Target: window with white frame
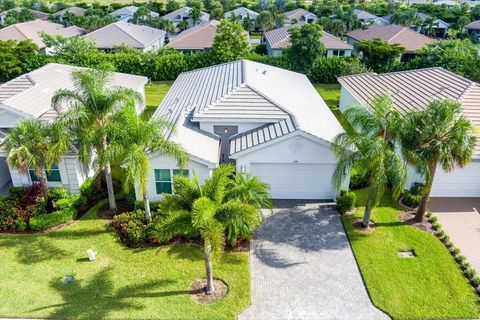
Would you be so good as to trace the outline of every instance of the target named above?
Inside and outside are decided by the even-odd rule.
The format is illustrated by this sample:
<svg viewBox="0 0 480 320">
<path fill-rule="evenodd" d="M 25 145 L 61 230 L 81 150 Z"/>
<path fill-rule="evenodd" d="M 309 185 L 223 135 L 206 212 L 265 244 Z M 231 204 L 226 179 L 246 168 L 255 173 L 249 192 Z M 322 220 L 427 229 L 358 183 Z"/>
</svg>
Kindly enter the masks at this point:
<svg viewBox="0 0 480 320">
<path fill-rule="evenodd" d="M 154 169 L 155 177 L 156 193 L 159 194 L 167 193 L 170 194 L 173 192 L 173 176 L 184 176 L 189 177 L 189 170 L 171 169 Z"/>
</svg>

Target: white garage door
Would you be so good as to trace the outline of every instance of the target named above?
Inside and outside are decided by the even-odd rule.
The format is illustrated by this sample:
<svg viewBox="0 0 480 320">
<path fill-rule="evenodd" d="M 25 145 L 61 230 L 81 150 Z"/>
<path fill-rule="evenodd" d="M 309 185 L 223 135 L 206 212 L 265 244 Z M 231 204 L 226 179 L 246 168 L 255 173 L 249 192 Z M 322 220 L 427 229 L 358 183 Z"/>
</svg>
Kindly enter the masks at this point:
<svg viewBox="0 0 480 320">
<path fill-rule="evenodd" d="M 252 174 L 259 176 L 261 180 L 269 184 L 271 189 L 272 198 L 277 199 L 334 199 L 334 190 L 331 183 L 331 178 L 335 168 L 334 164 L 281 164 L 259 163 L 252 163 L 251 168 Z"/>
<path fill-rule="evenodd" d="M 476 161 L 468 165 L 464 168 L 456 168 L 452 171 L 448 173 L 444 172 L 441 168 L 438 168 L 434 179 L 431 194 L 432 197 L 480 197 L 480 162 Z"/>
</svg>

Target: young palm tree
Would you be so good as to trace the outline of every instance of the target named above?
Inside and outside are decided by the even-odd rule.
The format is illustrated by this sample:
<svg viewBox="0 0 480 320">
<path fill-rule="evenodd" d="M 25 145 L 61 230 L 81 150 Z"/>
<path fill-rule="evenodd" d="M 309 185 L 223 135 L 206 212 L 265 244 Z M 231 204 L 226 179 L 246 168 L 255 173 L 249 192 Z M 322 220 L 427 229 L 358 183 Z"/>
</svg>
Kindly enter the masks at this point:
<svg viewBox="0 0 480 320">
<path fill-rule="evenodd" d="M 429 103 L 425 109 L 409 113 L 405 119 L 405 125 L 402 136 L 402 153 L 407 162 L 415 167 L 417 171 L 425 176 L 425 185 L 420 204 L 416 213 L 415 220 L 421 222 L 424 216 L 438 164 L 447 172 L 453 170 L 455 166 L 463 167 L 471 161 L 477 140 L 474 127 L 471 122 L 462 115 L 462 109 L 459 102 L 451 100 L 436 100 Z"/>
<path fill-rule="evenodd" d="M 7 135 L 4 143 L 4 147 L 7 153 L 7 162 L 9 166 L 18 170 L 23 174 L 28 174 L 30 169 L 34 170 L 35 174 L 38 178 L 44 197 L 48 200 L 48 189 L 47 178 L 45 170 L 50 170 L 53 164 L 58 163 L 69 147 L 69 138 L 59 130 L 60 128 L 41 121 L 37 119 L 29 119 L 19 122 L 17 126 L 10 130 Z"/>
<path fill-rule="evenodd" d="M 194 237 L 200 236 L 203 240 L 207 281 L 206 294 L 214 293 L 212 259 L 222 252 L 225 240 L 225 234 L 230 244 L 234 246 L 238 238 L 248 238 L 261 221 L 261 216 L 258 209 L 254 206 L 249 204 L 250 199 L 244 203 L 237 200 L 227 200 L 225 196 L 231 177 L 234 173 L 234 167 L 230 165 L 222 165 L 216 169 L 203 185 L 200 185 L 197 177 L 192 181 L 186 177 L 178 176 L 174 178 L 174 194 L 166 195 L 160 204 L 160 209 L 166 214 L 166 218 L 157 226 L 155 232 L 161 241 L 167 241 L 177 236 Z M 259 198 L 258 195 L 252 198 Z"/>
<path fill-rule="evenodd" d="M 355 130 L 348 132 L 341 133 L 335 138 L 333 150 L 338 160 L 332 180 L 338 190 L 354 165 L 358 165 L 369 172 L 369 185 L 364 217 L 362 223 L 363 227 L 368 228 L 372 208 L 376 206 L 387 188 L 388 182 L 392 185 L 394 198 L 398 198 L 403 190 L 406 182 L 407 176 L 406 166 L 400 155 L 396 151 L 396 146 L 400 140 L 401 116 L 399 112 L 393 108 L 389 95 L 374 97 L 370 110 L 362 107 L 352 107 L 343 114 Z"/>
<path fill-rule="evenodd" d="M 121 144 L 123 164 L 122 163 L 125 192 L 129 192 L 132 185 L 138 184 L 138 190 L 142 197 L 144 202 L 145 212 L 145 220 L 147 224 L 151 222 L 151 216 L 148 191 L 148 177 L 150 172 L 150 168 L 148 154 L 152 152 L 158 152 L 164 155 L 171 156 L 177 160 L 179 167 L 183 168 L 189 160 L 181 146 L 165 138 L 164 131 L 173 129 L 174 125 L 161 118 L 153 118 L 148 121 L 143 121 L 133 110 L 125 114 L 126 118 L 123 122 L 128 125 L 122 128 L 115 140 Z"/>
<path fill-rule="evenodd" d="M 115 151 L 110 145 L 111 134 L 116 126 L 124 126 L 121 122 L 121 114 L 126 110 L 135 108 L 136 103 L 142 103 L 142 98 L 139 93 L 131 89 L 116 87 L 111 84 L 112 75 L 108 71 L 88 69 L 73 71 L 75 90 L 62 89 L 57 91 L 52 99 L 53 106 L 60 114 L 58 123 L 73 129 L 78 141 L 81 161 L 88 163 L 94 149 L 96 153 L 96 159 L 100 168 L 105 174 L 110 210 L 116 212 L 116 206 L 110 162 L 114 159 Z"/>
<path fill-rule="evenodd" d="M 272 202 L 270 192 L 270 188 L 268 184 L 263 182 L 256 176 L 249 174 L 236 174 L 232 180 L 227 185 L 226 199 L 231 200 L 236 200 L 253 206 L 257 208 L 272 208 Z"/>
</svg>

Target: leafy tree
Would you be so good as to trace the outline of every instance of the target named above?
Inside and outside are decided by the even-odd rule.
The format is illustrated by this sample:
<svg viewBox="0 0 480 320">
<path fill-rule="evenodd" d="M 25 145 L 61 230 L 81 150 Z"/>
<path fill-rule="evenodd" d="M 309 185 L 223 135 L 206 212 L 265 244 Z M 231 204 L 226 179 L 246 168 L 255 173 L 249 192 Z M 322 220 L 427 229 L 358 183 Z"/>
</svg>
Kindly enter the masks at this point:
<svg viewBox="0 0 480 320">
<path fill-rule="evenodd" d="M 211 19 L 219 20 L 223 19 L 224 15 L 224 11 L 222 6 L 221 6 L 213 8 L 210 12 L 210 15 Z"/>
<path fill-rule="evenodd" d="M 467 16 L 460 16 L 457 20 L 456 24 L 457 28 L 459 31 L 463 31 L 466 25 L 470 23 L 471 21 L 469 17 Z"/>
<path fill-rule="evenodd" d="M 173 34 L 175 31 L 175 27 L 172 20 L 161 18 L 163 17 L 154 17 L 151 22 L 152 27 L 154 27 L 165 31 L 165 32 Z"/>
<path fill-rule="evenodd" d="M 189 27 L 188 21 L 184 20 L 185 21 L 182 21 L 177 24 L 177 28 L 181 31 L 184 31 L 188 29 Z"/>
<path fill-rule="evenodd" d="M 224 19 L 220 23 L 217 29 L 212 48 L 212 53 L 216 62 L 226 62 L 235 60 L 246 55 L 249 50 L 249 44 L 247 36 L 240 22 L 236 21 L 234 22 Z"/>
<path fill-rule="evenodd" d="M 37 119 L 30 119 L 20 121 L 17 126 L 11 129 L 8 133 L 4 143 L 4 147 L 7 153 L 7 162 L 10 167 L 18 170 L 23 174 L 29 174 L 29 170 L 33 169 L 39 180 L 44 198 L 48 200 L 48 189 L 47 178 L 45 170 L 50 170 L 52 165 L 59 162 L 67 150 L 70 145 L 67 136 L 63 134 L 59 127 L 48 124 Z"/>
<path fill-rule="evenodd" d="M 111 86 L 112 74 L 106 71 L 100 70 L 89 69 L 73 71 L 73 75 L 75 90 L 63 89 L 57 90 L 52 99 L 53 107 L 60 113 L 59 123 L 73 130 L 78 142 L 80 159 L 87 164 L 92 156 L 92 149 L 95 150 L 97 163 L 102 171 L 104 171 L 108 194 L 110 210 L 116 212 L 116 204 L 110 163 L 121 150 L 111 145 L 112 135 L 116 128 L 126 126 L 122 121 L 122 113 L 135 108 L 136 104 L 142 102 L 142 98 L 139 93 L 131 89 Z"/>
<path fill-rule="evenodd" d="M 192 1 L 191 6 L 192 9 L 191 14 L 191 18 L 193 22 L 193 25 L 196 25 L 200 20 L 201 15 L 202 3 L 198 0 L 194 0 L 196 1 Z"/>
<path fill-rule="evenodd" d="M 257 208 L 237 200 L 226 200 L 225 196 L 230 179 L 234 172 L 234 167 L 230 165 L 222 165 L 214 170 L 213 174 L 201 186 L 196 175 L 192 181 L 186 177 L 174 176 L 174 194 L 166 194 L 164 198 L 160 203 L 160 208 L 167 216 L 155 227 L 155 234 L 162 241 L 167 241 L 177 236 L 195 237 L 200 236 L 203 242 L 207 281 L 206 294 L 214 293 L 212 259 L 219 256 L 223 250 L 225 234 L 230 244 L 234 245 L 239 237 L 248 238 L 261 221 L 261 216 Z"/>
<path fill-rule="evenodd" d="M 129 21 L 135 24 L 146 25 L 150 25 L 151 17 L 152 19 L 151 12 L 146 6 L 140 6 L 136 12 L 134 13 L 132 19 Z"/>
<path fill-rule="evenodd" d="M 15 8 L 16 5 L 15 0 L 0 0 L 0 12 L 4 12 L 9 10 Z"/>
<path fill-rule="evenodd" d="M 418 172 L 425 176 L 425 186 L 423 190 L 421 201 L 416 213 L 415 220 L 421 223 L 425 213 L 436 171 L 439 166 L 447 172 L 452 171 L 455 166 L 463 167 L 471 161 L 477 140 L 473 124 L 462 115 L 462 108 L 459 102 L 451 100 L 436 100 L 430 102 L 424 110 L 414 111 L 406 115 L 404 128 L 402 136 L 402 153 L 407 162 L 416 168 Z"/>
<path fill-rule="evenodd" d="M 322 17 L 319 22 L 323 27 L 325 31 L 326 31 L 336 36 L 342 36 L 346 31 L 347 33 L 347 28 L 345 24 L 345 22 L 340 19 L 333 19 L 326 17 Z"/>
<path fill-rule="evenodd" d="M 437 27 L 438 29 L 438 22 L 436 18 L 432 17 L 428 17 L 421 23 L 420 30 L 421 33 L 431 37 L 432 36 L 434 36 L 436 32 L 435 31 Z"/>
<path fill-rule="evenodd" d="M 396 146 L 400 140 L 402 117 L 398 111 L 394 108 L 388 95 L 375 97 L 369 109 L 355 106 L 345 111 L 344 115 L 346 120 L 352 125 L 353 129 L 336 136 L 333 149 L 338 161 L 332 180 L 336 188 L 340 188 L 342 183 L 351 171 L 353 166 L 359 166 L 369 172 L 368 185 L 368 195 L 365 206 L 365 212 L 362 224 L 365 229 L 369 224 L 371 211 L 378 203 L 387 188 L 388 183 L 392 183 L 393 197 L 398 198 L 403 190 L 407 179 L 406 165 L 397 151 Z"/>
<path fill-rule="evenodd" d="M 316 24 L 306 24 L 299 27 L 292 27 L 289 29 L 290 39 L 290 47 L 285 50 L 284 52 L 295 70 L 302 72 L 306 72 L 311 66 L 317 58 L 325 54 L 325 48 L 321 40 L 322 34 L 322 29 L 320 25 Z"/>
<path fill-rule="evenodd" d="M 273 29 L 274 27 L 274 20 L 272 15 L 270 11 L 265 11 L 267 10 L 260 12 L 258 17 L 257 18 L 256 24 L 261 27 L 263 31 L 267 31 Z"/>
<path fill-rule="evenodd" d="M 181 7 L 180 3 L 179 3 L 175 0 L 168 0 L 166 6 L 166 11 L 168 12 L 172 12 L 180 8 Z"/>
<path fill-rule="evenodd" d="M 0 82 L 7 81 L 23 73 L 30 71 L 31 67 L 35 67 L 37 65 L 32 65 L 34 58 L 40 54 L 37 53 L 38 47 L 31 40 L 21 41 L 19 42 L 11 40 L 4 41 L 0 41 Z"/>
<path fill-rule="evenodd" d="M 414 9 L 406 9 L 408 10 L 403 10 L 395 12 L 391 15 L 390 21 L 391 23 L 401 25 L 406 27 L 410 27 L 417 24 L 418 22 L 417 15 L 417 11 Z"/>
<path fill-rule="evenodd" d="M 248 32 L 253 30 L 255 27 L 255 20 L 251 18 L 252 17 L 248 14 L 243 20 L 241 23 L 242 23 L 244 30 L 248 31 Z"/>
<path fill-rule="evenodd" d="M 148 179 L 150 172 L 150 168 L 149 153 L 158 153 L 175 158 L 182 169 L 188 161 L 188 158 L 181 146 L 170 140 L 165 137 L 164 130 L 174 130 L 174 124 L 170 123 L 162 118 L 153 118 L 148 121 L 144 121 L 133 110 L 124 113 L 125 119 L 121 122 L 127 124 L 116 133 L 115 141 L 121 145 L 119 147 L 122 151 L 122 165 L 125 191 L 128 193 L 133 185 L 137 185 L 139 193 L 142 195 L 145 211 L 145 220 L 147 224 L 151 222 L 151 216 L 148 189 Z"/>
<path fill-rule="evenodd" d="M 406 52 L 405 48 L 398 44 L 390 44 L 384 40 L 379 38 L 375 38 L 371 40 L 365 40 L 355 43 L 354 47 L 356 51 L 362 53 L 362 61 L 370 68 L 376 71 L 384 71 L 388 70 L 395 62 L 399 60 L 401 56 Z"/>
<path fill-rule="evenodd" d="M 24 22 L 30 21 L 35 19 L 34 15 L 33 15 L 32 11 L 26 8 L 22 8 L 18 11 L 16 10 L 12 10 L 8 11 L 5 17 L 5 25 L 9 25 Z"/>
</svg>

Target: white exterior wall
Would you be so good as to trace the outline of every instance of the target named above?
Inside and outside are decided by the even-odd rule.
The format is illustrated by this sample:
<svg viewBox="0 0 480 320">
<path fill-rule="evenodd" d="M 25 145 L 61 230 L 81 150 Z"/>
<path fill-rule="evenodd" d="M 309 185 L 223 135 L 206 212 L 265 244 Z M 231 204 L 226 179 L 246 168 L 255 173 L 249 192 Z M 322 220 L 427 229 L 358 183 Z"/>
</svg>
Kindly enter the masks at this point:
<svg viewBox="0 0 480 320">
<path fill-rule="evenodd" d="M 0 107 L 0 128 L 11 128 L 15 127 L 18 121 L 24 119 L 23 117 L 18 114 L 12 112 L 1 107 L 1 104 Z"/>
<path fill-rule="evenodd" d="M 346 111 L 349 107 L 351 107 L 355 105 L 360 105 L 359 103 L 347 89 L 343 86 L 341 86 L 341 90 L 339 106 L 339 110 L 342 112 Z"/>
<path fill-rule="evenodd" d="M 258 122 L 254 123 L 250 123 L 246 122 L 247 123 L 239 122 L 225 122 L 221 121 L 217 122 L 211 122 L 201 121 L 203 122 L 199 122 L 201 130 L 215 134 L 214 133 L 214 126 L 238 126 L 238 133 L 240 133 L 257 128 L 261 126 L 267 124 Z"/>
<path fill-rule="evenodd" d="M 150 156 L 150 171 L 148 179 L 148 191 L 151 201 L 158 201 L 162 199 L 162 195 L 156 193 L 155 175 L 154 170 L 157 169 L 179 169 L 176 160 L 170 157 L 160 155 Z M 201 184 L 210 176 L 212 169 L 206 165 L 191 159 L 188 165 L 185 169 L 189 169 L 190 178 L 193 178 L 193 174 L 196 174 Z M 139 193 L 137 188 L 136 193 L 136 200 L 142 200 L 142 197 Z"/>
<path fill-rule="evenodd" d="M 162 37 L 148 45 L 143 51 L 146 52 L 151 50 L 155 50 L 161 48 L 164 44 L 164 37 Z"/>
</svg>

